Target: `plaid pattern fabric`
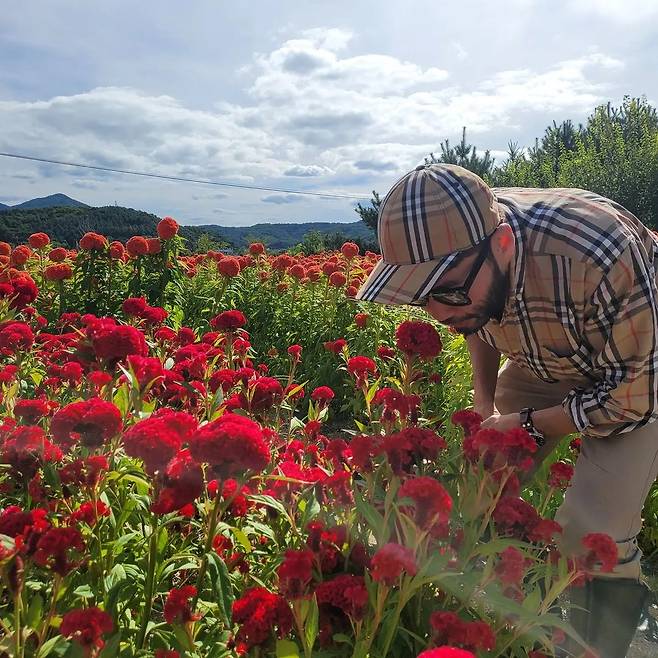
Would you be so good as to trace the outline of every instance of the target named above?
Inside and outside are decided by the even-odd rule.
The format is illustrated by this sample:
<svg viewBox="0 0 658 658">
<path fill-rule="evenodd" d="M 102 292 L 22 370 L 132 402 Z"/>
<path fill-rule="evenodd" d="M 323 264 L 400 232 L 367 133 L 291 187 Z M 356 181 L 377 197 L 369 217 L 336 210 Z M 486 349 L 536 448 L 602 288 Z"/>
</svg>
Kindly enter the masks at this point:
<svg viewBox="0 0 658 658">
<path fill-rule="evenodd" d="M 516 255 L 512 265 L 511 290 L 501 323 L 493 320 L 478 332 L 479 337 L 545 382 L 573 381 L 574 387 L 562 403 L 580 432 L 587 436 L 608 436 L 628 432 L 658 419 L 658 293 L 656 277 L 658 262 L 658 236 L 647 228 L 632 214 L 615 202 L 590 192 L 574 189 L 497 188 L 493 190 L 516 237 Z"/>
<path fill-rule="evenodd" d="M 356 299 L 391 304 L 403 304 L 412 303 L 426 296 L 438 280 L 457 257 L 457 252 L 471 248 L 492 233 L 501 220 L 495 198 L 490 188 L 475 174 L 455 165 L 420 165 L 396 182 L 383 200 L 378 217 L 378 235 L 383 257 L 356 295 Z"/>
</svg>

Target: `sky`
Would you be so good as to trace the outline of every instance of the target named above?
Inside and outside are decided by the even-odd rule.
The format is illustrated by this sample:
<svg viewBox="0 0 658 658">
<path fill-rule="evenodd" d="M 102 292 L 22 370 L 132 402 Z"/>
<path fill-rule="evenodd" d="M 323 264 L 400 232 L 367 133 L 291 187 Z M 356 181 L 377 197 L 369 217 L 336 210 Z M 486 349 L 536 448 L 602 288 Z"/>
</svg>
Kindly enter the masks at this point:
<svg viewBox="0 0 658 658">
<path fill-rule="evenodd" d="M 404 174 L 440 148 L 442 140 L 458 141 L 465 125 L 469 141 L 503 161 L 509 141 L 530 147 L 552 121 L 584 122 L 599 103 L 619 104 L 625 95 L 645 95 L 654 105 L 658 99 L 658 0 L 514 0 L 445 2 L 441 0 L 406 2 L 344 0 L 297 2 L 286 0 L 187 0 L 114 0 L 102 3 L 85 0 L 26 0 L 3 4 L 0 31 L 0 152 L 217 182 L 320 193 L 316 196 L 168 181 L 38 163 L 0 157 L 0 202 L 10 205 L 60 192 L 91 205 L 121 205 L 177 218 L 183 224 L 249 225 L 260 222 L 357 221 L 354 198 L 327 198 L 322 193 L 368 198 L 373 189 L 383 194 Z"/>
</svg>

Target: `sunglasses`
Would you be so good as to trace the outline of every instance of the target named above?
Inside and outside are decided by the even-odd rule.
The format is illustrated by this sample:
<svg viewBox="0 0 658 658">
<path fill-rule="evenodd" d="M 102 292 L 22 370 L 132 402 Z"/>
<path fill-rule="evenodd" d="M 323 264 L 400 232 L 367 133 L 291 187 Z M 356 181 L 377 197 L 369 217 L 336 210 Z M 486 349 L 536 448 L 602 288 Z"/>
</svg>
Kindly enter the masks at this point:
<svg viewBox="0 0 658 658">
<path fill-rule="evenodd" d="M 442 304 L 450 306 L 466 306 L 472 303 L 468 293 L 488 254 L 491 235 L 484 239 L 484 244 L 466 280 L 461 286 L 455 287 L 448 287 L 438 286 L 431 291 L 426 297 L 415 304 L 421 306 L 426 306 L 430 298 Z"/>
</svg>

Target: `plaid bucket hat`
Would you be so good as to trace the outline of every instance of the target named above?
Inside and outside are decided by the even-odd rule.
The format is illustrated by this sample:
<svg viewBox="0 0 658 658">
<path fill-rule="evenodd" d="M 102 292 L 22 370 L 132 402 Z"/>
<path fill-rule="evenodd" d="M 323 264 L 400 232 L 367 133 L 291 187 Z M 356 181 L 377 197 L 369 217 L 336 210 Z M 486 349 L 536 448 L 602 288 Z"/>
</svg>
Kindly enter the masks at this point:
<svg viewBox="0 0 658 658">
<path fill-rule="evenodd" d="M 487 238 L 501 222 L 503 215 L 491 189 L 479 176 L 460 166 L 447 164 L 419 165 L 399 179 L 388 192 L 380 207 L 377 228 L 382 257 L 356 295 L 356 299 L 395 305 L 416 303 L 428 295 L 439 279 L 457 258 L 460 252 L 472 248 Z"/>
</svg>

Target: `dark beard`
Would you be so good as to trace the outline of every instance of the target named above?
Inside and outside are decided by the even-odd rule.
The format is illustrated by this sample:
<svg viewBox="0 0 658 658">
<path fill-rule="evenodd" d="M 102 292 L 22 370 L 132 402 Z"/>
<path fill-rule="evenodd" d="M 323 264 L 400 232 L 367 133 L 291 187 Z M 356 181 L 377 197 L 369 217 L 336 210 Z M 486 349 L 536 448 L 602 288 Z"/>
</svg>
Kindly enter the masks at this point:
<svg viewBox="0 0 658 658">
<path fill-rule="evenodd" d="M 492 266 L 493 272 L 493 279 L 488 292 L 484 300 L 475 310 L 474 317 L 472 319 L 476 320 L 476 324 L 462 329 L 457 329 L 458 333 L 464 336 L 469 336 L 475 334 L 491 320 L 494 319 L 500 322 L 503 316 L 508 297 L 510 286 L 510 279 L 509 270 L 503 272 L 493 256 L 489 255 L 488 259 Z"/>
</svg>

